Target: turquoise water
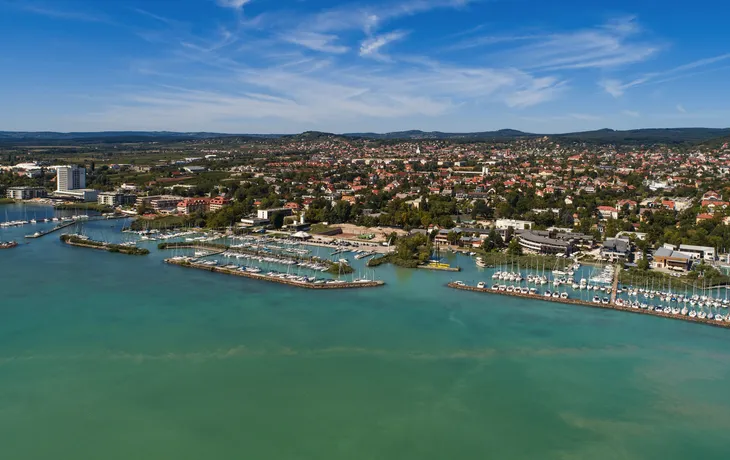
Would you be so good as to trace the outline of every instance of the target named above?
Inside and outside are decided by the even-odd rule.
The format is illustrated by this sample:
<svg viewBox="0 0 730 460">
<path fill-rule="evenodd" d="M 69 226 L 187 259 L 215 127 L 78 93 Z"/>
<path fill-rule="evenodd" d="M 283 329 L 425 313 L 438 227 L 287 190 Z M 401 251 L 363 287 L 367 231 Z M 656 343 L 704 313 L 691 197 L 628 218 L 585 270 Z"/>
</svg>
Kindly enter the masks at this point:
<svg viewBox="0 0 730 460">
<path fill-rule="evenodd" d="M 413 459 L 475 458 L 522 459 L 728 459 L 730 432 L 730 331 L 652 317 L 452 290 L 443 286 L 453 278 L 474 279 L 479 275 L 467 258 L 454 259 L 466 272 L 456 275 L 381 267 L 375 273 L 389 284 L 385 288 L 350 291 L 313 291 L 162 265 L 162 253 L 133 257 L 62 246 L 54 234 L 0 254 L 0 454 L 7 459 L 162 459 L 241 458 L 264 459 Z M 89 223 L 87 232 L 112 235 L 120 222 Z M 0 240 L 21 239 L 31 228 L 0 229 Z"/>
</svg>

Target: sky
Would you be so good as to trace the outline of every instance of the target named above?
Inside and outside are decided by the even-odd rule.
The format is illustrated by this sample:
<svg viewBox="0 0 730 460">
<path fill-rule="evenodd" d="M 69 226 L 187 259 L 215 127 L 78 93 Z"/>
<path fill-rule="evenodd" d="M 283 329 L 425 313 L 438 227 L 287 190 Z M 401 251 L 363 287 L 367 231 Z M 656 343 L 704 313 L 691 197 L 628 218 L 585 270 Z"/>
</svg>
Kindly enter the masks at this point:
<svg viewBox="0 0 730 460">
<path fill-rule="evenodd" d="M 311 130 L 331 132 L 386 132 L 415 129 L 454 132 L 475 132 L 509 128 L 538 133 L 558 133 L 607 128 L 730 127 L 730 6 L 723 1 L 629 0 L 362 0 L 0 0 L 0 131 L 119 131 L 124 130 L 247 133 L 296 133 Z"/>
</svg>

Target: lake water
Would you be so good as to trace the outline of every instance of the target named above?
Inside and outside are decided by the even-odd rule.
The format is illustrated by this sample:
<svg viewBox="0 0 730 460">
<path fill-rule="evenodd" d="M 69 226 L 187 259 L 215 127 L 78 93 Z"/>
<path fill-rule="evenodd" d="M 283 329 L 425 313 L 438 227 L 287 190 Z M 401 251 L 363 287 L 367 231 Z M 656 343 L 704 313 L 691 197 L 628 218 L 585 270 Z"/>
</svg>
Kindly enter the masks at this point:
<svg viewBox="0 0 730 460">
<path fill-rule="evenodd" d="M 388 283 L 380 289 L 313 291 L 165 265 L 153 242 L 150 256 L 135 257 L 62 246 L 56 233 L 0 253 L 0 454 L 6 459 L 324 459 L 687 459 L 728 459 L 730 451 L 730 331 L 661 318 L 452 290 L 444 286 L 453 279 L 476 280 L 480 275 L 470 258 L 455 255 L 452 261 L 466 270 L 457 274 L 378 267 L 374 274 Z M 119 232 L 121 221 L 87 223 L 86 232 L 110 239 Z M 22 240 L 32 227 L 0 229 L 0 240 Z M 18 218 L 31 207 L 4 206 L 0 214 Z M 33 231 L 53 224 L 38 224 Z"/>
</svg>

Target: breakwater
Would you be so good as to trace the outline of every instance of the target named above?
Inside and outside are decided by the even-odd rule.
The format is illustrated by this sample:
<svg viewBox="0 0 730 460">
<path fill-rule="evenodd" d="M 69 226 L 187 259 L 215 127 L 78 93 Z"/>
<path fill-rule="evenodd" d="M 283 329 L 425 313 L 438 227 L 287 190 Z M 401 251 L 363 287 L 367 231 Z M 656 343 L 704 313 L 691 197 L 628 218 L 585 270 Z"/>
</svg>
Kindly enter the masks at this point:
<svg viewBox="0 0 730 460">
<path fill-rule="evenodd" d="M 311 289 L 351 289 L 358 288 L 379 287 L 386 284 L 382 281 L 342 282 L 323 283 L 319 284 L 296 281 L 281 277 L 255 273 L 240 270 L 202 264 L 180 259 L 165 259 L 165 263 L 178 266 L 212 272 L 278 283 L 300 288 Z"/>
<path fill-rule="evenodd" d="M 127 255 L 145 255 L 149 254 L 149 250 L 132 246 L 126 246 L 106 243 L 82 238 L 71 235 L 62 235 L 60 239 L 64 243 L 71 246 L 101 250 L 114 253 L 119 253 Z"/>
<path fill-rule="evenodd" d="M 320 257 L 316 257 L 297 255 L 286 255 L 274 253 L 273 251 L 266 251 L 254 250 L 245 248 L 213 243 L 199 244 L 177 243 L 173 242 L 171 243 L 162 243 L 158 245 L 158 249 L 162 250 L 169 249 L 202 249 L 219 253 L 225 252 L 238 254 L 255 258 L 261 258 L 275 256 L 282 261 L 287 261 L 296 264 L 306 262 L 325 265 L 329 274 L 350 274 L 354 271 L 349 264 L 340 264 Z"/>
<path fill-rule="evenodd" d="M 588 307 L 622 311 L 631 313 L 648 315 L 702 324 L 730 329 L 730 322 L 711 319 L 695 317 L 694 318 L 686 315 L 677 315 L 660 312 L 650 309 L 637 309 L 621 305 L 611 303 L 607 304 L 590 302 L 578 299 L 567 299 L 547 297 L 536 295 L 494 290 L 487 288 L 482 288 L 451 282 L 447 286 L 454 289 L 490 294 L 516 297 L 533 300 L 558 303 Z"/>
</svg>

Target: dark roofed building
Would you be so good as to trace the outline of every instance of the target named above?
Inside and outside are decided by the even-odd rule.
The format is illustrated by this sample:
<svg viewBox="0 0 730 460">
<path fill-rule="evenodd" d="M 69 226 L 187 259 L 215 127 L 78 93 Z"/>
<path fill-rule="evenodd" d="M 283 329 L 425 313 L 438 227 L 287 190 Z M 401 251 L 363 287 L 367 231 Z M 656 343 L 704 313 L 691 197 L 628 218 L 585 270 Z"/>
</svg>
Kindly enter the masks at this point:
<svg viewBox="0 0 730 460">
<path fill-rule="evenodd" d="M 630 240 L 623 238 L 608 238 L 603 244 L 601 251 L 601 256 L 608 259 L 627 258 L 631 252 L 631 245 Z"/>
</svg>

